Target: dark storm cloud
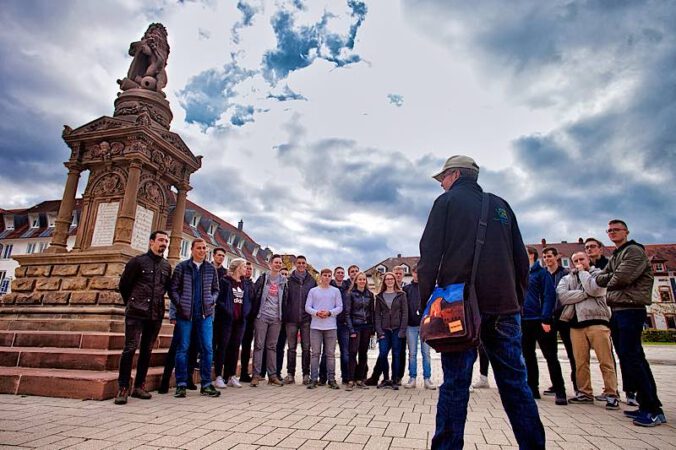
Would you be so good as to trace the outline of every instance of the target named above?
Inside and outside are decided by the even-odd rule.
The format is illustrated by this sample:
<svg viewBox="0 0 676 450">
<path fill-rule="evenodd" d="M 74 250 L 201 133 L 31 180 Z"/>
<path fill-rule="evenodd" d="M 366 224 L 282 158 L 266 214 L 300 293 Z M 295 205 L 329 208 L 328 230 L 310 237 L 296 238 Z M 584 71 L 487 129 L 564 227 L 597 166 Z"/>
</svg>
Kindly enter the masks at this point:
<svg viewBox="0 0 676 450">
<path fill-rule="evenodd" d="M 551 107 L 566 111 L 587 111 L 545 133 L 534 130 L 532 134 L 514 138 L 513 168 L 498 172 L 482 171 L 481 179 L 488 189 L 505 195 L 517 212 L 531 218 L 543 213 L 535 224 L 521 223 L 526 239 L 536 243 L 542 236 L 554 240 L 578 238 L 578 233 L 588 232 L 603 237 L 606 221 L 619 216 L 632 224 L 633 237 L 649 242 L 676 242 L 676 126 L 676 29 L 676 3 L 655 1 L 627 2 L 590 1 L 551 2 L 523 1 L 506 4 L 499 2 L 466 3 L 420 0 L 408 2 L 409 9 L 420 11 L 421 25 L 435 23 L 440 30 L 452 23 L 461 24 L 465 33 L 441 38 L 450 45 L 470 48 L 475 57 L 474 64 L 484 75 L 485 82 L 507 82 L 505 95 L 534 108 Z"/>
</svg>

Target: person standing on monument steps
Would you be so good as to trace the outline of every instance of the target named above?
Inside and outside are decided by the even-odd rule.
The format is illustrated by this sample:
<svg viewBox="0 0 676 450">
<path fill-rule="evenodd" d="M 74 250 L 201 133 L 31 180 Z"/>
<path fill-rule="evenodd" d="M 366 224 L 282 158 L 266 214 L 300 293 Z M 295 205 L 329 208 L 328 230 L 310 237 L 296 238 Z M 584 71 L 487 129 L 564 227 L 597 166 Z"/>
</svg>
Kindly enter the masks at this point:
<svg viewBox="0 0 676 450">
<path fill-rule="evenodd" d="M 197 335 L 200 347 L 200 357 L 201 395 L 217 397 L 221 394 L 212 384 L 211 378 L 213 351 L 212 343 L 213 337 L 213 318 L 215 305 L 219 292 L 219 283 L 217 271 L 213 264 L 206 262 L 207 247 L 204 239 L 198 238 L 191 243 L 191 258 L 180 263 L 176 267 L 173 274 L 169 294 L 170 299 L 176 309 L 176 331 L 178 338 L 178 343 L 175 368 L 177 385 L 175 397 L 182 398 L 186 396 L 186 389 L 188 382 L 187 364 L 190 340 L 193 327 L 197 327 Z"/>
<path fill-rule="evenodd" d="M 499 197 L 488 194 L 488 212 L 484 248 L 479 258 L 475 286 L 481 318 L 480 339 L 493 368 L 502 403 L 519 446 L 523 449 L 545 449 L 545 433 L 533 395 L 527 383 L 527 374 L 521 351 L 521 310 L 528 281 L 529 264 L 516 218 L 508 203 Z M 478 226 L 482 209 L 483 190 L 478 183 L 479 167 L 472 158 L 460 155 L 449 157 L 439 173 L 432 177 L 438 181 L 445 192 L 435 200 L 420 242 L 420 259 L 418 265 L 419 290 L 422 301 L 427 302 L 436 285 L 443 287 L 456 283 L 470 283 Z M 440 388 L 436 417 L 436 430 L 432 442 L 432 449 L 458 449 L 464 446 L 464 435 L 473 365 L 477 357 L 477 348 L 471 348 L 464 351 L 440 353 L 444 382 Z"/>
<path fill-rule="evenodd" d="M 140 352 L 134 386 L 131 396 L 142 399 L 149 399 L 153 396 L 145 390 L 145 381 L 153 348 L 161 327 L 165 311 L 164 296 L 168 289 L 171 278 L 171 266 L 163 256 L 169 241 L 167 233 L 163 231 L 154 231 L 150 236 L 148 252 L 129 260 L 120 279 L 119 290 L 125 305 L 125 344 L 121 355 L 118 381 L 119 389 L 114 404 L 126 404 L 129 393 L 129 383 L 131 375 L 133 357 L 140 343 Z"/>
</svg>

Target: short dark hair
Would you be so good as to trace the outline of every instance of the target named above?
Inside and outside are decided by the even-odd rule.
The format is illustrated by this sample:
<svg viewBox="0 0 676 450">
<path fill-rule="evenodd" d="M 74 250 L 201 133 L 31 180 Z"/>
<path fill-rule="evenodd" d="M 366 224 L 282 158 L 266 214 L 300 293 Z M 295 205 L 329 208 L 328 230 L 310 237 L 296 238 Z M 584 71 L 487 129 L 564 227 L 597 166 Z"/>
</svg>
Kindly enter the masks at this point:
<svg viewBox="0 0 676 450">
<path fill-rule="evenodd" d="M 359 266 L 358 266 L 354 264 L 353 264 L 349 266 L 347 270 L 348 270 L 348 272 L 354 268 L 356 268 L 359 272 Z"/>
<path fill-rule="evenodd" d="M 539 254 L 536 248 L 531 246 L 528 246 L 526 247 L 528 254 L 534 255 L 534 258 L 538 260 Z"/>
<path fill-rule="evenodd" d="M 593 237 L 588 237 L 590 238 L 585 239 L 584 243 L 586 244 L 589 242 L 593 242 L 597 243 L 600 248 L 604 248 L 604 246 L 602 242 L 600 240 Z"/>
<path fill-rule="evenodd" d="M 219 251 L 221 251 L 225 254 L 226 253 L 226 249 L 222 247 L 217 247 L 213 250 L 213 254 L 215 254 Z"/>
<path fill-rule="evenodd" d="M 197 238 L 193 240 L 191 244 L 191 249 L 193 249 L 194 248 L 196 243 L 200 242 L 204 242 L 206 245 L 206 241 L 204 239 L 200 238 Z"/>
<path fill-rule="evenodd" d="M 160 230 L 154 230 L 150 235 L 150 240 L 155 240 L 158 234 L 164 235 L 168 237 L 169 237 L 169 235 L 166 231 Z"/>
<path fill-rule="evenodd" d="M 545 247 L 542 251 L 543 255 L 549 252 L 553 253 L 554 256 L 558 256 L 558 251 L 555 247 L 551 247 L 551 246 L 549 247 Z"/>
<path fill-rule="evenodd" d="M 477 182 L 478 178 L 479 172 L 475 170 L 466 168 L 456 168 L 452 170 L 458 170 L 461 178 L 466 178 L 470 179 Z"/>
<path fill-rule="evenodd" d="M 326 273 L 332 274 L 332 270 L 328 268 L 325 268 L 321 269 L 320 275 L 322 275 Z"/>
<path fill-rule="evenodd" d="M 338 266 L 334 268 L 334 272 L 340 269 L 344 271 L 346 270 L 341 266 Z"/>
<path fill-rule="evenodd" d="M 296 261 L 301 259 L 307 261 L 307 258 L 303 255 L 299 255 L 296 257 Z"/>
<path fill-rule="evenodd" d="M 616 224 L 620 224 L 621 225 L 626 229 L 628 230 L 628 228 L 627 224 L 623 220 L 617 219 L 613 219 L 608 222 L 608 225 Z"/>
<path fill-rule="evenodd" d="M 278 258 L 282 259 L 282 256 L 278 254 L 273 254 L 271 258 L 270 259 L 271 263 L 274 259 Z"/>
</svg>

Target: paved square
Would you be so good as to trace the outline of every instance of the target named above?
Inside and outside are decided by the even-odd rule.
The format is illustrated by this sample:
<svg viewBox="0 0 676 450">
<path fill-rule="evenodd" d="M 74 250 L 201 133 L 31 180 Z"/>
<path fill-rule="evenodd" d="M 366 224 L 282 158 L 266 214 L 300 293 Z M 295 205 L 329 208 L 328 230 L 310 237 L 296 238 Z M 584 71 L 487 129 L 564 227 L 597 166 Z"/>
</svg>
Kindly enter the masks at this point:
<svg viewBox="0 0 676 450">
<path fill-rule="evenodd" d="M 308 449 L 429 449 L 434 428 L 437 391 L 425 391 L 419 378 L 417 390 L 335 390 L 321 388 L 311 391 L 301 385 L 274 387 L 263 384 L 259 388 L 224 389 L 220 398 L 206 398 L 191 390 L 185 400 L 156 394 L 151 401 L 130 398 L 127 406 L 117 406 L 110 400 L 106 402 L 0 395 L 0 448 L 91 449 L 154 449 L 158 448 L 217 449 L 295 448 Z M 605 411 L 603 404 L 555 406 L 553 397 L 543 397 L 538 404 L 547 435 L 547 448 L 583 449 L 661 449 L 676 448 L 676 430 L 672 424 L 676 419 L 676 347 L 647 346 L 646 352 L 650 361 L 669 423 L 655 428 L 636 427 L 618 411 Z M 465 437 L 465 449 L 511 449 L 517 446 L 490 374 L 493 389 L 477 391 L 471 395 Z M 435 382 L 441 383 L 440 360 L 433 353 L 433 373 Z M 600 373 L 594 359 L 591 371 L 595 389 L 600 392 Z M 540 359 L 541 389 L 549 386 L 546 365 Z M 562 361 L 563 374 L 569 375 L 568 361 Z M 370 367 L 375 363 L 375 351 L 371 351 Z"/>
</svg>

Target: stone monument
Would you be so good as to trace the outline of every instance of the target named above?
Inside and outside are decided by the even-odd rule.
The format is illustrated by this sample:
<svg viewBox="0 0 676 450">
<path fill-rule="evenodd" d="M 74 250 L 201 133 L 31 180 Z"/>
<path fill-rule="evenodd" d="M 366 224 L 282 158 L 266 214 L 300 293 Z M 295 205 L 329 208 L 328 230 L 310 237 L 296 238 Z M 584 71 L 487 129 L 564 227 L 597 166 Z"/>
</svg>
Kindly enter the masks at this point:
<svg viewBox="0 0 676 450">
<path fill-rule="evenodd" d="M 193 155 L 179 135 L 169 130 L 173 114 L 162 90 L 167 84 L 166 65 L 170 50 L 165 26 L 154 23 L 149 26 L 142 39 L 131 44 L 129 52 L 133 58 L 127 76 L 118 82 L 122 91 L 115 100 L 113 117 L 105 116 L 74 129 L 65 125 L 62 136 L 71 151 L 66 165 L 68 174 L 52 240 L 46 253 L 15 256 L 20 265 L 16 270 L 11 292 L 0 299 L 0 363 L 0 392 L 99 398 L 110 398 L 115 392 L 116 362 L 119 358 L 119 343 L 124 324 L 124 306 L 117 289 L 120 275 L 128 258 L 147 250 L 148 238 L 153 229 L 165 229 L 170 211 L 177 220 L 173 220 L 168 259 L 174 264 L 178 262 L 187 194 L 190 189 L 190 175 L 201 167 L 201 157 Z M 106 374 L 97 392 L 87 388 L 84 396 L 68 390 L 55 392 L 36 389 L 40 378 L 46 374 L 34 369 L 60 369 L 66 382 L 82 369 L 103 370 Z M 80 176 L 85 169 L 89 172 L 74 249 L 68 251 L 66 246 Z M 79 345 L 65 352 L 51 351 L 50 356 L 18 343 L 37 343 L 37 347 L 60 348 L 67 340 L 72 347 L 79 338 Z M 87 346 L 85 336 L 94 333 L 95 346 Z M 90 362 L 100 356 L 99 366 Z M 47 384 L 55 385 L 53 376 Z M 7 365 L 15 366 L 7 373 Z"/>
</svg>

